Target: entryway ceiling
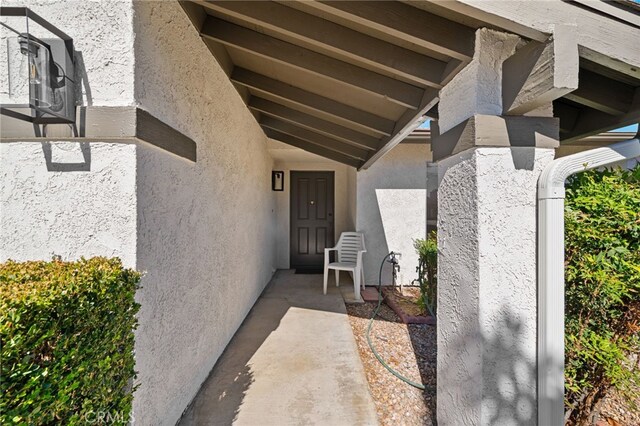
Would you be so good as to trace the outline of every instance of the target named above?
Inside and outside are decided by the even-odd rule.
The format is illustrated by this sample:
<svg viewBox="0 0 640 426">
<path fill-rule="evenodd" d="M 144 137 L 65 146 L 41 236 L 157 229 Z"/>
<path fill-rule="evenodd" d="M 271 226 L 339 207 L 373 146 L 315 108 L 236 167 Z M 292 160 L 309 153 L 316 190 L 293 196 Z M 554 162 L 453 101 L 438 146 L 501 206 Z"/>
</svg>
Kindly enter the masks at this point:
<svg viewBox="0 0 640 426">
<path fill-rule="evenodd" d="M 494 24 L 450 10 L 432 2 L 273 1 L 182 1 L 182 5 L 204 41 L 230 78 L 268 137 L 356 168 L 366 168 L 400 141 L 426 118 L 437 118 L 438 91 L 471 61 L 474 49 L 475 29 L 484 26 L 497 28 Z M 608 69 L 596 63 L 581 60 L 581 78 L 587 82 L 582 90 L 556 102 L 563 138 L 575 137 L 575 128 L 585 111 L 598 117 L 625 116 L 631 109 L 634 90 L 640 86 L 640 80 Z M 509 30 L 521 28 L 519 35 L 543 41 L 548 35 L 511 23 Z M 604 83 L 622 95 L 607 99 L 601 88 Z"/>
</svg>

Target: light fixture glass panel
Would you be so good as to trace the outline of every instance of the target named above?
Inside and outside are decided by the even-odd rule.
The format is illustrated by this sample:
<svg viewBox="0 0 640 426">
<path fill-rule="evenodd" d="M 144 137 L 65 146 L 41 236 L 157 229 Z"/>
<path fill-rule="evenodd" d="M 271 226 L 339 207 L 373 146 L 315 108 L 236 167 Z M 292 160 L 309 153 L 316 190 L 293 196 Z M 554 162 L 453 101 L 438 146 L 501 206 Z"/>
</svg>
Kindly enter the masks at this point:
<svg viewBox="0 0 640 426">
<path fill-rule="evenodd" d="M 12 113 L 22 114 L 23 119 L 31 118 L 32 122 L 67 122 L 71 123 L 75 121 L 75 100 L 73 54 L 72 40 L 43 19 L 25 8 L 3 8 L 3 14 L 0 18 L 0 103 L 3 109 L 3 115 L 7 109 Z"/>
</svg>

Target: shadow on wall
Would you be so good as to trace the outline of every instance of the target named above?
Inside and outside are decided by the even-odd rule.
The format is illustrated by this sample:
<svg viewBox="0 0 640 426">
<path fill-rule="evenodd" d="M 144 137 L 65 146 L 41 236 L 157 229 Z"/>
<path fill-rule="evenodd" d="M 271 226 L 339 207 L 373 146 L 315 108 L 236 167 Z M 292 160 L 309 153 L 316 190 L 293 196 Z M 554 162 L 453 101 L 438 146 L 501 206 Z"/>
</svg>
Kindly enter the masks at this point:
<svg viewBox="0 0 640 426">
<path fill-rule="evenodd" d="M 409 284 L 416 276 L 415 269 L 419 263 L 413 244 L 414 239 L 426 237 L 427 208 L 427 191 L 423 188 L 416 189 L 375 189 L 377 215 L 371 215 L 367 226 L 371 241 L 367 241 L 367 247 L 374 247 L 370 250 L 375 269 L 375 284 L 379 283 L 377 278 L 379 263 L 383 256 L 391 250 L 402 253 L 400 279 L 403 284 Z M 383 275 L 390 276 L 392 267 L 385 264 Z"/>
<path fill-rule="evenodd" d="M 41 142 L 42 148 L 45 158 L 46 166 L 48 171 L 57 172 L 87 172 L 91 171 L 91 148 L 88 142 L 75 143 L 67 142 L 59 143 L 54 146 L 49 142 Z M 54 161 L 54 150 L 59 152 L 58 157 L 63 160 L 70 160 L 68 161 Z M 78 154 L 82 155 L 82 161 L 74 161 L 80 159 Z"/>
<path fill-rule="evenodd" d="M 87 106 L 92 106 L 93 104 L 92 94 L 88 79 L 86 68 L 84 60 L 83 53 L 78 50 L 74 51 L 75 63 L 75 76 L 77 84 L 76 85 L 76 99 L 80 100 L 80 104 Z M 84 97 L 83 94 L 83 87 L 84 89 Z"/>
<path fill-rule="evenodd" d="M 494 321 L 496 332 L 490 335 L 462 329 L 456 336 L 451 336 L 448 348 L 440 347 L 438 359 L 439 384 L 438 389 L 441 416 L 446 424 L 471 424 L 482 416 L 482 424 L 493 425 L 511 424 L 526 425 L 537 425 L 536 385 L 537 377 L 536 356 L 524 347 L 528 343 L 524 330 L 524 325 L 515 312 L 505 305 L 498 314 L 499 319 Z M 463 414 L 453 406 L 466 406 Z M 439 334 L 439 342 L 448 340 Z"/>
</svg>

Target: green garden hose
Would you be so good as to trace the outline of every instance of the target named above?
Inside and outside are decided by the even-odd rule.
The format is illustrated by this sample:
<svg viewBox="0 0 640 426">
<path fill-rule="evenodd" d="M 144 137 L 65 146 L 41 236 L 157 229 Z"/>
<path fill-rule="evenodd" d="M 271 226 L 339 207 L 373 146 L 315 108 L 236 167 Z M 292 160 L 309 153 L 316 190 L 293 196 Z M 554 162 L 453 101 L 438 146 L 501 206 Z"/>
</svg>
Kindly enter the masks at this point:
<svg viewBox="0 0 640 426">
<path fill-rule="evenodd" d="M 382 303 L 381 281 L 382 271 L 386 259 L 396 254 L 393 252 L 389 252 L 383 259 L 380 267 L 379 278 L 378 304 L 369 322 L 366 332 L 366 338 L 369 346 L 372 352 L 379 362 L 393 375 L 404 382 L 418 389 L 422 390 L 426 389 L 424 384 L 415 382 L 405 377 L 388 365 L 377 352 L 370 338 L 370 332 L 375 318 L 380 310 Z"/>
</svg>

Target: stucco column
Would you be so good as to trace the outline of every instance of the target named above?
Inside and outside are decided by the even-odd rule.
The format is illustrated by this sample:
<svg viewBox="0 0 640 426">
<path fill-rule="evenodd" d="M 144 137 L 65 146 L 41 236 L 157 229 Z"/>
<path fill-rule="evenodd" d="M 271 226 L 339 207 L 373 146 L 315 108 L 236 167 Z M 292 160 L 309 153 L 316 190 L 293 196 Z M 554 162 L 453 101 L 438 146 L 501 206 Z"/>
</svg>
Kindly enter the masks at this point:
<svg viewBox="0 0 640 426">
<path fill-rule="evenodd" d="M 441 92 L 440 122 L 432 124 L 434 160 L 438 162 L 440 184 L 438 191 L 438 323 L 437 411 L 439 425 L 534 425 L 536 421 L 536 184 L 542 170 L 554 157 L 554 149 L 558 144 L 558 122 L 549 116 L 515 117 L 501 116 L 501 62 L 513 53 L 517 37 L 479 29 L 474 61 Z M 550 115 L 549 107 L 538 114 Z"/>
</svg>

